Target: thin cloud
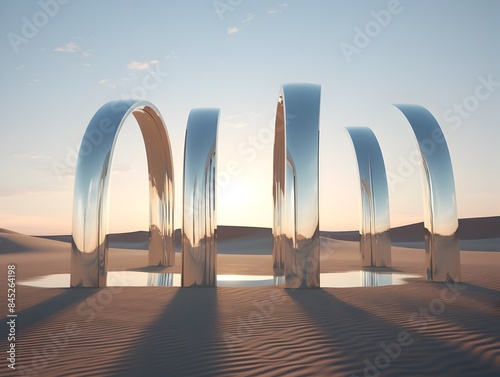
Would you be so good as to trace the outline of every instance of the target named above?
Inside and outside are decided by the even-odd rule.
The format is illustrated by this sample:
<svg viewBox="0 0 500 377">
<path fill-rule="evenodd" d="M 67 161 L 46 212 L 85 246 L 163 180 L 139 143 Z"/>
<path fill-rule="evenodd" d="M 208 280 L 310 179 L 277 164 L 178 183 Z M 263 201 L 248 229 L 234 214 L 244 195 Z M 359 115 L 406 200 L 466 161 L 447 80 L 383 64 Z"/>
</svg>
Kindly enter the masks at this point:
<svg viewBox="0 0 500 377">
<path fill-rule="evenodd" d="M 149 63 L 147 62 L 143 62 L 133 61 L 127 65 L 127 68 L 130 70 L 145 70 L 149 67 Z"/>
<path fill-rule="evenodd" d="M 221 127 L 224 128 L 236 128 L 236 129 L 249 127 L 248 126 L 257 120 L 255 118 L 259 118 L 262 114 L 258 112 L 250 111 L 246 111 L 241 113 L 236 113 L 230 114 L 224 117 L 221 122 Z"/>
<path fill-rule="evenodd" d="M 154 59 L 148 62 L 133 61 L 127 65 L 127 69 L 132 70 L 139 70 L 139 71 L 148 69 L 151 65 L 159 64 L 159 61 L 156 59 Z"/>
<path fill-rule="evenodd" d="M 85 51 L 83 51 L 81 55 L 83 57 L 87 57 L 91 56 L 91 51 L 89 50 Z"/>
<path fill-rule="evenodd" d="M 16 153 L 12 156 L 19 159 L 50 159 L 50 157 L 42 155 L 33 154 L 23 153 Z"/>
<path fill-rule="evenodd" d="M 272 15 L 276 14 L 281 13 L 284 11 L 280 9 L 271 9 L 273 10 L 268 10 L 267 13 Z M 281 3 L 277 5 L 279 6 L 277 7 L 284 8 L 288 7 L 288 3 Z"/>
<path fill-rule="evenodd" d="M 178 58 L 178 57 L 175 51 L 172 51 L 166 55 L 165 58 L 167 60 L 173 60 Z"/>
<path fill-rule="evenodd" d="M 233 127 L 238 129 L 239 128 L 243 128 L 247 127 L 248 123 L 242 121 L 235 123 L 233 126 Z"/>
<path fill-rule="evenodd" d="M 24 64 L 20 64 L 22 65 L 17 65 L 15 68 L 15 70 L 19 71 L 20 70 L 26 67 Z"/>
<path fill-rule="evenodd" d="M 116 88 L 116 85 L 112 80 L 108 79 L 103 79 L 98 82 L 99 85 L 105 85 L 111 88 Z"/>
<path fill-rule="evenodd" d="M 32 80 L 26 83 L 26 84 L 24 85 L 29 86 L 40 83 L 42 81 L 39 79 L 35 79 L 33 80 Z"/>
<path fill-rule="evenodd" d="M 119 173 L 126 173 L 130 171 L 132 171 L 132 167 L 129 165 L 123 165 L 119 166 L 113 166 L 112 168 L 112 172 Z"/>
<path fill-rule="evenodd" d="M 5 197 L 28 196 L 39 195 L 49 197 L 60 196 L 63 190 L 58 187 L 53 187 L 51 186 L 45 187 L 27 186 L 25 187 L 15 187 L 17 188 L 9 187 L 4 187 L 0 188 L 0 197 Z"/>
<path fill-rule="evenodd" d="M 244 23 L 248 22 L 252 20 L 254 18 L 255 14 L 251 13 L 248 13 L 245 18 L 240 22 Z"/>
<path fill-rule="evenodd" d="M 240 30 L 241 32 L 241 28 L 235 27 L 231 27 L 233 28 L 228 28 L 227 30 L 227 34 L 229 35 L 233 35 L 239 32 Z"/>
<path fill-rule="evenodd" d="M 79 49 L 76 43 L 72 42 L 67 44 L 66 45 L 55 48 L 54 51 L 59 52 L 69 52 L 73 53 L 77 51 Z"/>
</svg>

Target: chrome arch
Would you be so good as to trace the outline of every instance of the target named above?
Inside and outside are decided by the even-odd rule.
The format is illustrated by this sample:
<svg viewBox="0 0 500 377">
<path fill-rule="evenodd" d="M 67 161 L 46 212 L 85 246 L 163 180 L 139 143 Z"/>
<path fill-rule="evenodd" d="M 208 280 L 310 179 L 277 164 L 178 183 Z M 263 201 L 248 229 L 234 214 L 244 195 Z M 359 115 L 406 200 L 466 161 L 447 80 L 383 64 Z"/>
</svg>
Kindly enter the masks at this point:
<svg viewBox="0 0 500 377">
<path fill-rule="evenodd" d="M 184 162 L 184 183 L 182 241 L 182 287 L 202 286 L 216 286 L 216 261 L 217 253 L 216 230 L 217 226 L 216 215 L 216 186 L 217 136 L 219 113 L 219 109 L 192 109 L 188 119 L 185 139 Z"/>
<path fill-rule="evenodd" d="M 150 195 L 150 222 L 149 265 L 160 266 L 174 265 L 175 261 L 173 222 L 174 211 L 174 183 L 173 166 L 170 142 L 164 121 L 155 106 L 148 102 L 130 99 L 111 101 L 102 106 L 92 118 L 87 128 L 80 147 L 76 169 L 73 206 L 72 250 L 71 259 L 71 287 L 105 287 L 107 275 L 108 245 L 108 204 L 107 200 L 109 177 L 114 148 L 120 130 L 126 118 L 132 113 L 138 122 L 144 140 L 148 164 Z"/>
<path fill-rule="evenodd" d="M 285 273 L 285 288 L 314 288 L 320 286 L 319 220 L 319 119 L 321 86 L 314 84 L 283 84 L 278 101 L 276 114 L 273 162 L 273 198 L 274 210 L 273 233 L 273 267 L 276 274 Z"/>
<path fill-rule="evenodd" d="M 357 160 L 361 190 L 360 252 L 361 256 L 361 266 L 391 267 L 391 260 L 390 221 L 389 198 L 387 179 L 384 161 L 377 138 L 371 129 L 367 127 L 346 127 L 353 144 Z"/>
<path fill-rule="evenodd" d="M 458 224 L 454 178 L 452 164 L 447 144 L 439 124 L 430 112 L 422 106 L 407 104 L 397 104 L 396 107 L 405 115 L 411 126 L 419 149 L 422 161 L 422 178 L 424 198 L 424 216 L 426 259 L 426 276 L 429 281 L 443 282 L 450 278 L 456 281 L 460 281 L 460 252 L 458 236 Z"/>
</svg>

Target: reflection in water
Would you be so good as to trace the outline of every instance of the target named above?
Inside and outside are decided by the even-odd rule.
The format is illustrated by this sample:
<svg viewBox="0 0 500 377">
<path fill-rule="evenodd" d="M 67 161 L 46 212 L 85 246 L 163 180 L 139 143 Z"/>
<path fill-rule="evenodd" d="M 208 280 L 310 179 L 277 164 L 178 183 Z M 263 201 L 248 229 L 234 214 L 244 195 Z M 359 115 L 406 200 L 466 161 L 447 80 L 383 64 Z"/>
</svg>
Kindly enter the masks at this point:
<svg viewBox="0 0 500 377">
<path fill-rule="evenodd" d="M 419 278 L 420 276 L 416 275 L 400 273 L 365 271 L 351 271 L 339 273 L 321 273 L 321 287 L 326 288 L 357 287 L 369 287 L 391 285 L 398 285 L 408 283 L 405 279 L 412 278 Z M 130 271 L 113 271 L 108 273 L 107 286 L 156 286 L 177 287 L 181 287 L 181 278 L 179 273 L 153 273 Z M 237 287 L 285 285 L 284 275 L 277 276 L 264 275 L 217 275 L 217 285 L 224 287 Z M 19 281 L 17 284 L 37 287 L 50 288 L 64 288 L 70 286 L 70 274 L 53 274 L 25 281 Z"/>
</svg>

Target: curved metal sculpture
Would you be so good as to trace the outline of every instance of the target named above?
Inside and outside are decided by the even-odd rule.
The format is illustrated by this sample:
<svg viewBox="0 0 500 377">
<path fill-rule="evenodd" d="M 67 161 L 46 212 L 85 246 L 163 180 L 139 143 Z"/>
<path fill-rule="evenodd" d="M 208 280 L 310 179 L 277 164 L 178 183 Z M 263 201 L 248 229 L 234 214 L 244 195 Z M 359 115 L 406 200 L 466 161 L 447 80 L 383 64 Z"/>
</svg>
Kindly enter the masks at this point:
<svg viewBox="0 0 500 377">
<path fill-rule="evenodd" d="M 189 115 L 185 139 L 184 162 L 184 188 L 182 238 L 182 287 L 200 286 L 209 287 L 216 286 L 216 260 L 217 254 L 216 231 L 217 226 L 216 217 L 216 174 L 217 136 L 219 109 L 192 109 Z"/>
<path fill-rule="evenodd" d="M 137 120 L 143 136 L 147 156 L 150 190 L 150 224 L 149 265 L 174 265 L 175 255 L 173 225 L 174 182 L 172 156 L 168 134 L 163 120 L 158 110 L 150 102 L 134 100 L 118 100 L 107 103 L 98 110 L 88 125 L 80 147 L 76 169 L 74 193 L 71 266 L 71 287 L 105 287 L 107 278 L 108 244 L 108 206 L 107 198 L 109 177 L 114 147 L 120 130 L 126 118 L 132 113 Z"/>
<path fill-rule="evenodd" d="M 426 262 L 426 276 L 429 281 L 442 282 L 451 279 L 455 281 L 460 281 L 460 252 L 458 234 L 458 224 L 454 178 L 452 165 L 448 147 L 441 128 L 431 113 L 423 107 L 418 105 L 398 104 L 396 106 L 407 118 L 413 130 L 419 149 L 422 161 L 422 166 L 424 201 L 424 215 Z"/>
<path fill-rule="evenodd" d="M 361 266 L 391 267 L 391 259 L 390 222 L 389 197 L 387 179 L 383 157 L 376 137 L 369 127 L 346 127 L 352 141 L 357 159 L 361 190 L 361 205 L 360 244 Z"/>
<path fill-rule="evenodd" d="M 276 116 L 273 165 L 273 196 L 274 210 L 273 233 L 273 265 L 276 275 L 285 273 L 285 288 L 314 288 L 320 286 L 319 219 L 319 132 L 320 86 L 313 84 L 283 84 L 278 102 Z"/>
</svg>

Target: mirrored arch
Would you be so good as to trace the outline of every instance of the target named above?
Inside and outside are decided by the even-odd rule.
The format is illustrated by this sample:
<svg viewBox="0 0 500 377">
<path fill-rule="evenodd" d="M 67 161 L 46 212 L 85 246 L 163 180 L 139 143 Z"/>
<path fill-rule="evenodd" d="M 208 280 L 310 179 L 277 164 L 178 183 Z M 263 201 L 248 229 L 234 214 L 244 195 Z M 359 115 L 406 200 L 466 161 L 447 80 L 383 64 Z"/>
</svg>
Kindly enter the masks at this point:
<svg viewBox="0 0 500 377">
<path fill-rule="evenodd" d="M 146 150 L 149 176 L 150 206 L 149 246 L 148 263 L 152 266 L 167 266 L 175 264 L 174 229 L 174 183 L 173 166 L 170 142 L 165 124 L 157 108 L 149 102 L 130 99 L 111 101 L 102 106 L 92 118 L 85 132 L 80 148 L 77 163 L 74 188 L 71 267 L 71 287 L 105 287 L 107 276 L 108 248 L 108 201 L 109 179 L 114 147 L 123 123 L 130 114 L 135 117 L 141 130 Z"/>
<path fill-rule="evenodd" d="M 284 274 L 286 288 L 314 288 L 320 286 L 319 221 L 319 134 L 320 86 L 315 84 L 284 84 L 279 95 L 276 114 L 273 160 L 273 201 L 274 209 L 273 232 L 273 267 L 276 274 Z"/>
<path fill-rule="evenodd" d="M 441 128 L 432 114 L 422 106 L 410 104 L 397 104 L 396 107 L 404 114 L 411 126 L 420 153 L 422 164 L 422 178 L 423 190 L 426 264 L 426 278 L 430 281 L 442 282 L 451 279 L 455 281 L 460 281 L 460 252 L 458 234 L 458 223 L 456 202 L 455 185 L 451 159 L 448 147 Z"/>
<path fill-rule="evenodd" d="M 352 141 L 358 165 L 361 193 L 360 244 L 361 266 L 366 267 L 372 266 L 377 267 L 391 267 L 391 259 L 390 220 L 389 195 L 386 171 L 382 153 L 377 138 L 371 129 L 367 127 L 345 127 Z"/>
<path fill-rule="evenodd" d="M 182 287 L 194 287 L 198 286 L 209 287 L 216 286 L 216 266 L 217 250 L 216 231 L 217 227 L 216 210 L 217 138 L 219 109 L 192 109 L 189 115 L 185 138 L 184 163 L 184 183 L 182 239 L 182 272 L 181 283 Z"/>
</svg>

